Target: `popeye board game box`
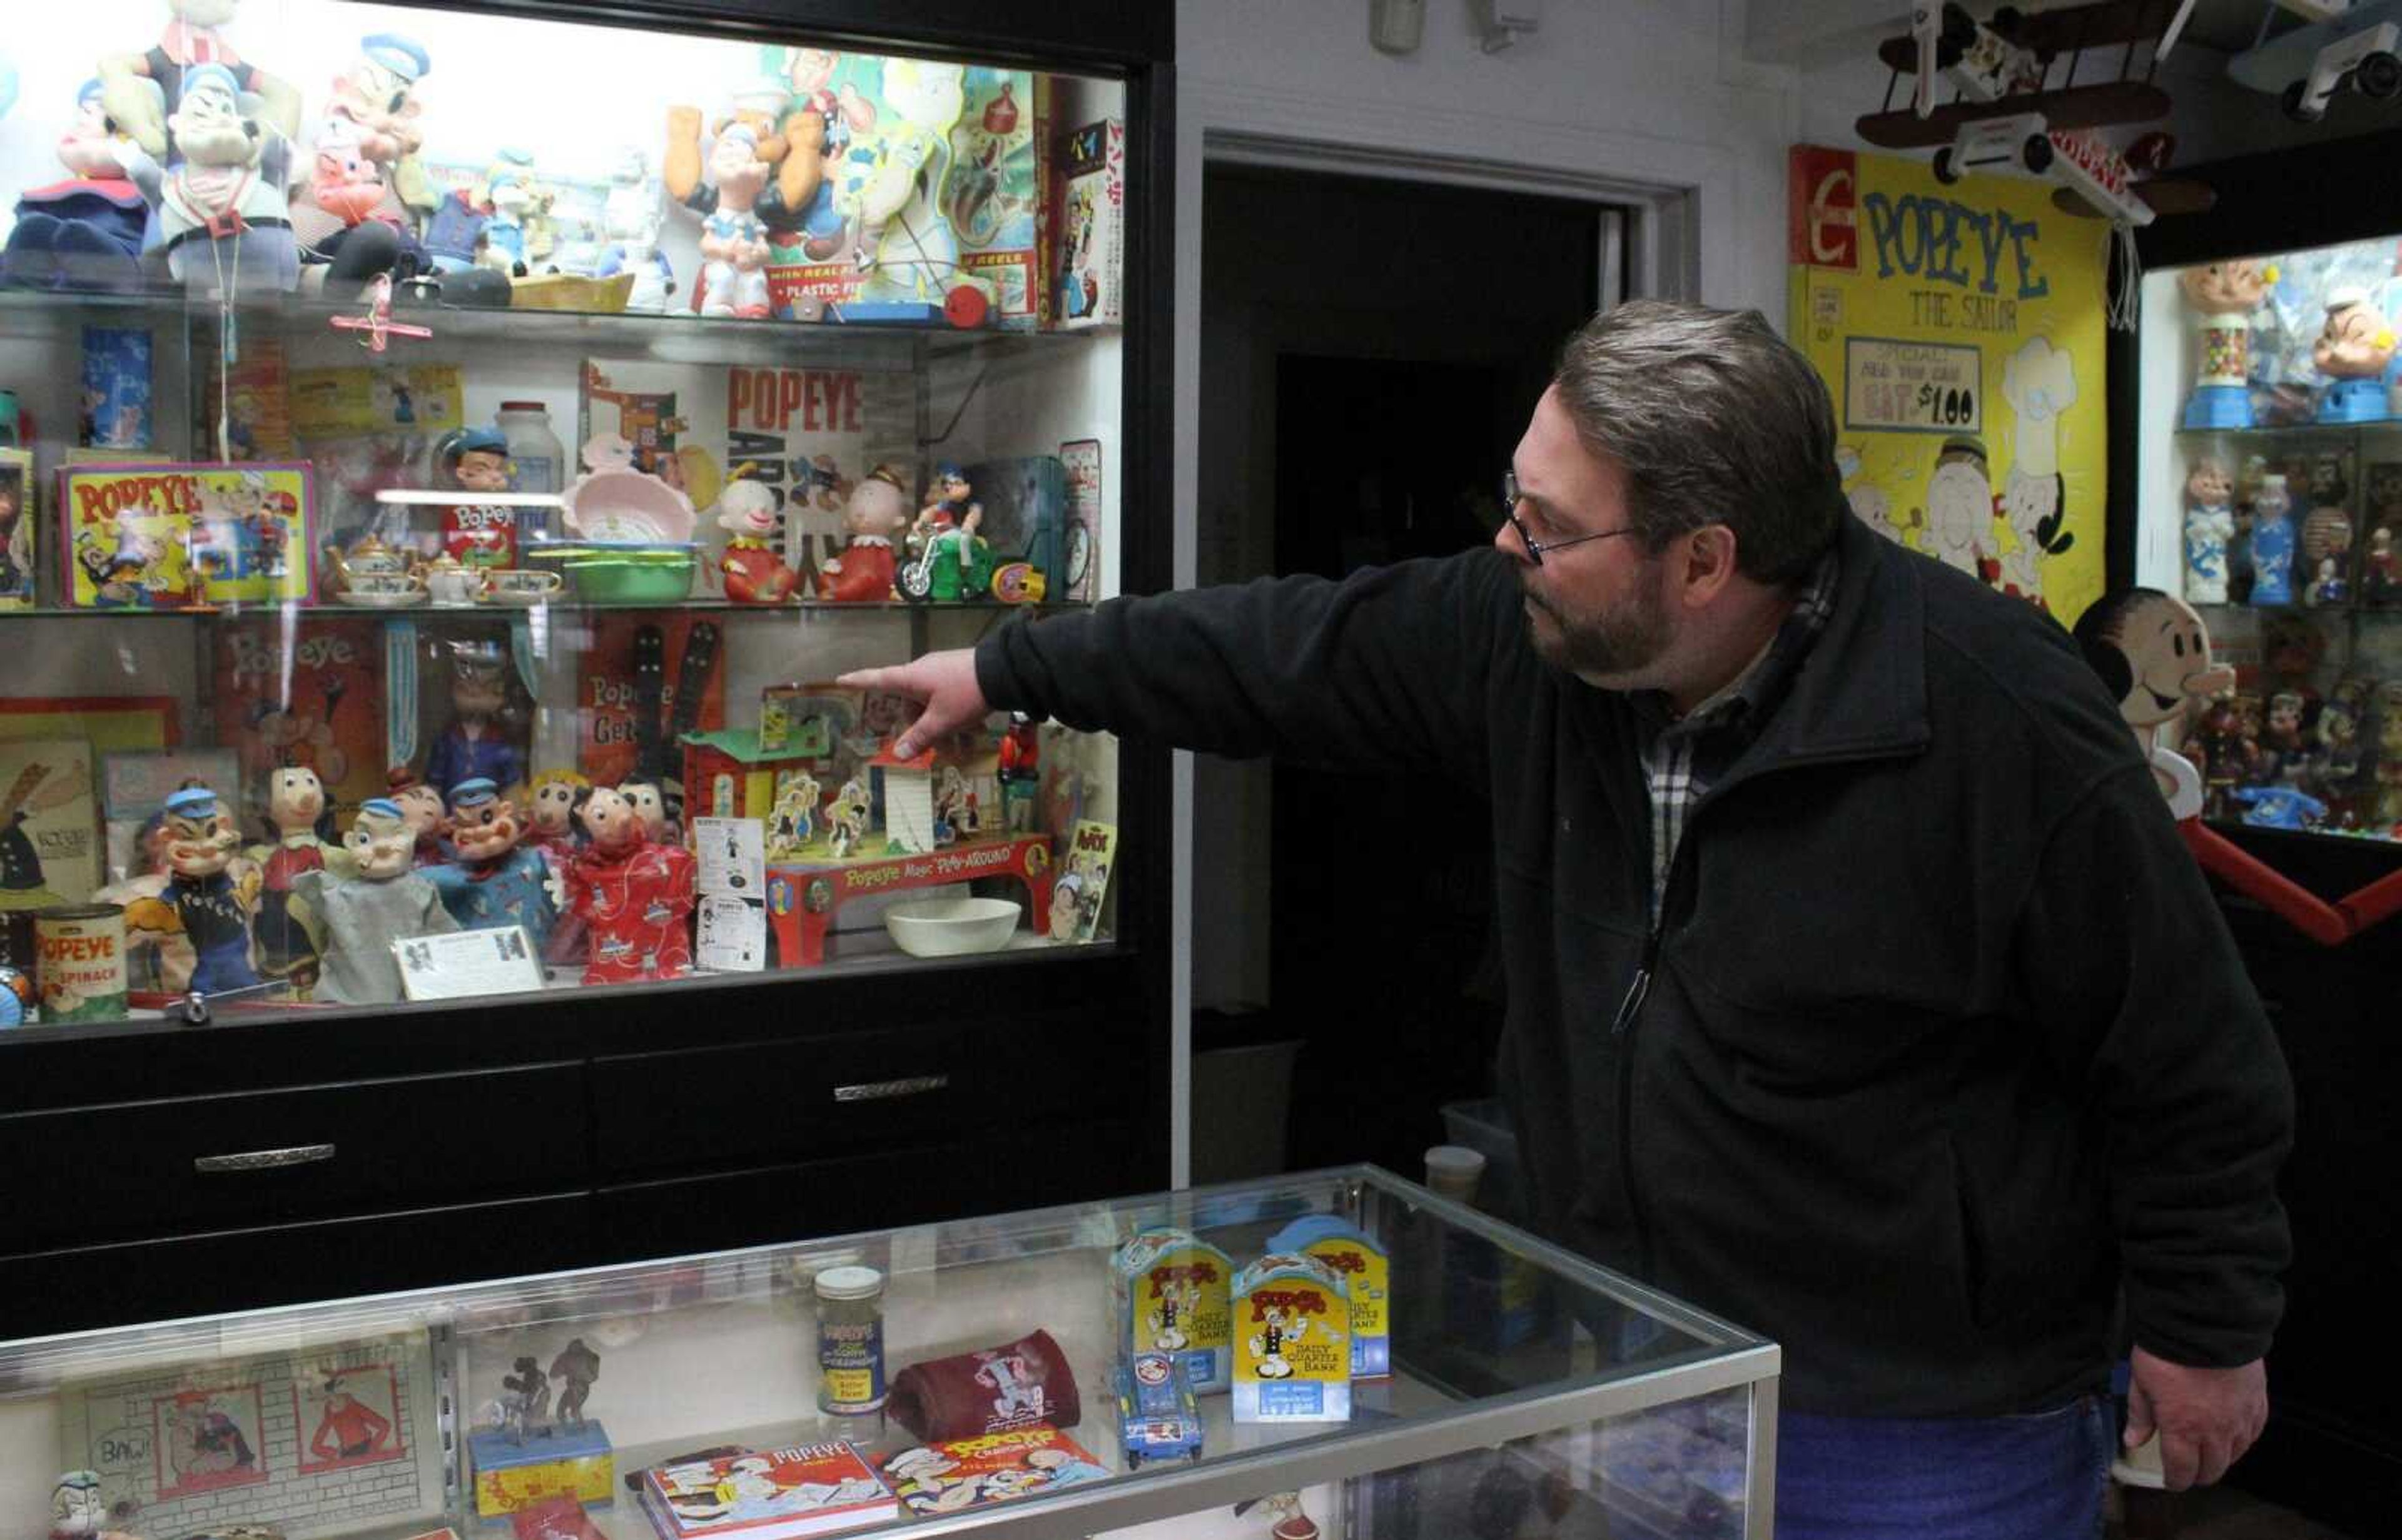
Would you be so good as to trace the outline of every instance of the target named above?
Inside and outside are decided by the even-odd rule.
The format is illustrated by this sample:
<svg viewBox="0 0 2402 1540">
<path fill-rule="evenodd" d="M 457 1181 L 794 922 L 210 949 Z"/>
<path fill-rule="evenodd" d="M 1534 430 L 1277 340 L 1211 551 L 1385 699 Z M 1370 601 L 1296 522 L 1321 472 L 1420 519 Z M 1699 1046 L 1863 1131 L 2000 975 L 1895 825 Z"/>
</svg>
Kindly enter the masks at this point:
<svg viewBox="0 0 2402 1540">
<path fill-rule="evenodd" d="M 314 595 L 310 544 L 313 515 L 312 469 L 301 463 L 160 462 L 69 466 L 60 471 L 62 596 L 75 607 L 155 609 L 309 600 Z"/>
</svg>

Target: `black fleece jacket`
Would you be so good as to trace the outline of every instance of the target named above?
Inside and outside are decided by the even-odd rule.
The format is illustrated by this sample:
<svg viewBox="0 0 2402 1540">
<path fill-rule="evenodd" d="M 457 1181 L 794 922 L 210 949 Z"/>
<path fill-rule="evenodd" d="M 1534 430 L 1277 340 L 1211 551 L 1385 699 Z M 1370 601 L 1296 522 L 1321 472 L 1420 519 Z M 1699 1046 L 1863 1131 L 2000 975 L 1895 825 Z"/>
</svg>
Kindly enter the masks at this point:
<svg viewBox="0 0 2402 1540">
<path fill-rule="evenodd" d="M 1513 564 L 1496 551 L 1362 571 L 1340 583 L 1297 578 L 1132 599 L 997 633 L 978 650 L 977 675 L 990 703 L 1210 751 L 1451 779 L 1489 798 L 1509 997 L 1501 1071 L 1539 1222 L 1573 1248 L 1778 1341 L 1787 1351 L 1785 1404 L 1805 1412 L 1898 1416 L 1982 1415 L 2047 1409 L 2102 1382 L 2118 1289 L 2135 1341 L 2172 1362 L 2229 1367 L 2263 1354 L 2279 1316 L 2288 1239 L 2274 1177 L 2291 1137 L 2291 1091 L 2282 1057 L 2221 918 L 2114 706 L 2063 632 L 2041 615 L 1846 519 L 1840 592 L 1828 626 L 1758 738 L 1692 812 L 1654 932 L 1648 914 L 1649 812 L 1626 699 L 1544 664 L 1528 645 Z"/>
</svg>

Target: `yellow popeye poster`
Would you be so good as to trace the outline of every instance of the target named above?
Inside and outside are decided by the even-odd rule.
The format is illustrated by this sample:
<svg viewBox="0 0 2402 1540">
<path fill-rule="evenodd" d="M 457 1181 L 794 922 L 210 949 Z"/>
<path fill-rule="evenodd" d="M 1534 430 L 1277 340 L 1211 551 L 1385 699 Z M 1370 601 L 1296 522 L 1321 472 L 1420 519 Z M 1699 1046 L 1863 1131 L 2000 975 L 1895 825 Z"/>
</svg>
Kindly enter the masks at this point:
<svg viewBox="0 0 2402 1540">
<path fill-rule="evenodd" d="M 1947 186 L 1919 159 L 1802 145 L 1788 152 L 1789 335 L 1822 375 L 1834 400 L 1843 482 L 1854 512 L 1882 532 L 2044 608 L 2066 626 L 2103 590 L 2106 449 L 2105 363 L 2107 224 L 2062 213 L 2042 182 L 1973 175 Z"/>
</svg>

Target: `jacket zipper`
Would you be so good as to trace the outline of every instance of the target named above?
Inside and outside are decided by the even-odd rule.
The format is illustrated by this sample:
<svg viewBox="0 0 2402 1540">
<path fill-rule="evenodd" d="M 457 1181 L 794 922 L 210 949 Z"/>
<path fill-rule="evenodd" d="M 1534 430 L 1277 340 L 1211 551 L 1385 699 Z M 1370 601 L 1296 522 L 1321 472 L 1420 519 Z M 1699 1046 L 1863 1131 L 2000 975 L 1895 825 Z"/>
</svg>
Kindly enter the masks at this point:
<svg viewBox="0 0 2402 1540">
<path fill-rule="evenodd" d="M 1633 1054 L 1632 1033 L 1650 993 L 1656 972 L 1667 918 L 1680 891 L 1678 880 L 1691 865 L 1690 858 L 1701 812 L 1733 786 L 1795 765 L 1880 758 L 1881 754 L 1842 749 L 1831 753 L 1781 760 L 1732 774 L 1711 788 L 1688 813 L 1684 831 L 1672 856 L 1668 879 L 1662 888 L 1660 907 L 1647 932 L 1641 960 L 1613 1016 L 1609 1032 L 1617 1043 L 1616 1086 L 1619 1181 L 1622 1203 L 1635 1235 L 1638 1278 L 1648 1282 L 1653 1270 L 1651 1242 L 1632 1171 Z"/>
</svg>

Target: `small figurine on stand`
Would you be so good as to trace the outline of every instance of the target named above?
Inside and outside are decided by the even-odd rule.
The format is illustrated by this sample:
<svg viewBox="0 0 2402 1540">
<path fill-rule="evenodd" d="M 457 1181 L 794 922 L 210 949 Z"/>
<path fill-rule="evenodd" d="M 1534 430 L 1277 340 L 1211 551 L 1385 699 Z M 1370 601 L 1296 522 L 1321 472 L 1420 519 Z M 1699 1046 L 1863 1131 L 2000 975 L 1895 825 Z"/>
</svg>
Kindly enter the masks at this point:
<svg viewBox="0 0 2402 1540">
<path fill-rule="evenodd" d="M 2384 374 L 2395 352 L 2396 339 L 2392 326 L 2364 288 L 2350 285 L 2335 289 L 2327 297 L 2325 325 L 2312 354 L 2316 367 L 2332 381 L 2321 397 L 2316 420 L 2332 424 L 2383 420 L 2388 415 Z"/>
<path fill-rule="evenodd" d="M 300 873 L 293 881 L 293 907 L 304 914 L 321 956 L 316 997 L 331 1004 L 391 1004 L 401 998 L 401 966 L 392 958 L 392 942 L 459 929 L 434 887 L 412 864 L 419 832 L 393 798 L 366 798 L 341 841 L 350 869 Z"/>
<path fill-rule="evenodd" d="M 547 1377 L 542 1372 L 537 1359 L 528 1354 L 516 1357 L 512 1373 L 502 1380 L 506 1424 L 513 1442 L 521 1443 L 548 1430 L 546 1419 L 550 1396 Z"/>
<path fill-rule="evenodd" d="M 583 1411 L 593 1382 L 597 1381 L 600 1365 L 600 1356 L 579 1338 L 573 1339 L 554 1359 L 549 1368 L 549 1377 L 565 1382 L 557 1398 L 557 1411 L 559 1423 L 572 1431 L 581 1431 L 585 1425 Z"/>
<path fill-rule="evenodd" d="M 774 550 L 773 542 L 782 523 L 776 489 L 752 477 L 741 476 L 730 482 L 720 496 L 718 524 L 732 535 L 720 565 L 727 598 L 743 603 L 780 603 L 794 598 L 799 577 Z"/>
<path fill-rule="evenodd" d="M 611 983 L 681 977 L 691 966 L 687 921 L 695 903 L 695 860 L 682 846 L 650 842 L 635 807 L 613 788 L 590 786 L 578 791 L 574 805 L 575 823 L 587 843 L 573 867 L 573 907 L 589 933 L 590 954 L 583 980 L 587 983 Z"/>
<path fill-rule="evenodd" d="M 2312 606 L 2340 605 L 2349 601 L 2350 594 L 2349 585 L 2341 571 L 2339 557 L 2326 555 L 2319 559 L 2314 576 L 2306 592 L 2306 602 Z"/>
<path fill-rule="evenodd" d="M 518 786 L 524 778 L 524 753 L 513 740 L 502 717 L 507 704 L 506 660 L 499 644 L 454 643 L 450 700 L 454 715 L 434 746 L 426 767 L 425 781 L 448 800 L 463 781 L 480 777 L 504 788 Z"/>
<path fill-rule="evenodd" d="M 2186 580 L 2185 597 L 2188 603 L 2226 603 L 2228 597 L 2228 550 L 2234 532 L 2230 481 L 2225 465 L 2213 458 L 2197 461 L 2186 483 L 2188 504 L 2185 527 Z"/>
<path fill-rule="evenodd" d="M 121 292 L 140 285 L 138 262 L 148 209 L 142 191 L 127 177 L 102 100 L 102 82 L 88 80 L 77 96 L 77 117 L 58 144 L 58 157 L 74 176 L 21 193 L 15 207 L 15 222 L 0 253 L 0 283 L 16 286 Z"/>
<path fill-rule="evenodd" d="M 2388 606 L 2402 600 L 2402 562 L 2398 562 L 2391 529 L 2381 525 L 2371 530 L 2363 560 L 2360 598 L 2364 604 L 2380 607 Z"/>
<path fill-rule="evenodd" d="M 2310 756 L 2304 730 L 2305 698 L 2298 691 L 2280 690 L 2270 698 L 2267 723 L 2259 740 L 2272 775 L 2285 779 L 2289 767 L 2307 763 Z"/>
<path fill-rule="evenodd" d="M 1032 718 L 1023 713 L 1013 713 L 1002 737 L 999 752 L 998 777 L 1001 783 L 1007 831 L 1012 834 L 1029 832 L 1034 829 L 1037 791 L 1041 777 L 1039 730 Z"/>
<path fill-rule="evenodd" d="M 545 949 L 558 917 L 554 873 L 541 852 L 520 844 L 524 832 L 513 806 L 489 779 L 474 778 L 461 782 L 451 796 L 449 828 L 456 861 L 429 869 L 426 874 L 461 929 L 483 929 L 523 926 L 538 955 Z"/>
<path fill-rule="evenodd" d="M 2333 820 L 2340 826 L 2350 827 L 2356 821 L 2358 793 L 2366 763 L 2364 748 L 2359 739 L 2359 706 L 2340 689 L 2322 706 L 2316 728 L 2318 746 L 2311 763 L 2308 778 L 2313 791 L 2329 804 Z"/>
<path fill-rule="evenodd" d="M 819 598 L 835 601 L 881 601 L 893 597 L 895 570 L 892 541 L 910 521 L 905 510 L 906 495 L 899 476 L 887 466 L 879 465 L 855 485 L 843 516 L 849 541 L 841 553 L 821 563 Z"/>
<path fill-rule="evenodd" d="M 503 505 L 469 503 L 444 507 L 442 518 L 443 552 L 462 564 L 475 567 L 509 568 L 517 565 L 518 546 L 515 509 Z M 459 430 L 444 437 L 435 453 L 446 484 L 469 492 L 497 493 L 509 491 L 511 481 L 509 455 L 505 438 L 497 427 Z"/>
<path fill-rule="evenodd" d="M 2249 602 L 2256 607 L 2286 606 L 2294 602 L 2291 576 L 2296 549 L 2296 532 L 2290 516 L 2291 500 L 2284 474 L 2267 474 L 2255 500 L 2250 544 L 2254 579 Z"/>
<path fill-rule="evenodd" d="M 184 72 L 182 104 L 169 117 L 174 156 L 164 166 L 140 144 L 119 145 L 127 174 L 152 202 L 171 274 L 195 295 L 230 298 L 242 292 L 292 291 L 298 282 L 298 254 L 283 188 L 289 167 L 291 142 L 272 125 L 244 113 L 235 76 L 225 64 L 195 63 Z"/>
<path fill-rule="evenodd" d="M 838 859 L 855 854 L 865 834 L 870 801 L 866 789 L 857 776 L 847 778 L 826 810 L 826 824 L 830 852 Z"/>
<path fill-rule="evenodd" d="M 253 847 L 248 856 L 261 864 L 262 886 L 255 927 L 261 966 L 268 976 L 289 979 L 297 991 L 306 992 L 315 979 L 318 959 L 311 941 L 291 911 L 296 881 L 304 873 L 324 870 L 330 858 L 341 859 L 340 848 L 321 838 L 318 825 L 327 810 L 324 791 L 316 771 L 304 767 L 284 767 L 269 773 L 267 814 L 278 835 L 274 845 Z"/>
<path fill-rule="evenodd" d="M 2188 429 L 2249 429 L 2256 424 L 2248 390 L 2252 314 L 2260 307 L 2278 276 L 2275 267 L 2248 259 L 2202 265 L 2179 274 L 2179 286 L 2200 331 L 2198 380 L 2183 414 L 2182 426 Z"/>
<path fill-rule="evenodd" d="M 661 184 L 651 172 L 647 157 L 641 148 L 628 146 L 619 156 L 604 207 L 603 228 L 611 243 L 603 252 L 595 276 L 606 279 L 627 271 L 635 277 L 625 307 L 629 312 L 664 312 L 675 287 L 673 268 L 657 245 L 661 228 Z"/>
</svg>

